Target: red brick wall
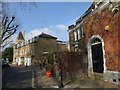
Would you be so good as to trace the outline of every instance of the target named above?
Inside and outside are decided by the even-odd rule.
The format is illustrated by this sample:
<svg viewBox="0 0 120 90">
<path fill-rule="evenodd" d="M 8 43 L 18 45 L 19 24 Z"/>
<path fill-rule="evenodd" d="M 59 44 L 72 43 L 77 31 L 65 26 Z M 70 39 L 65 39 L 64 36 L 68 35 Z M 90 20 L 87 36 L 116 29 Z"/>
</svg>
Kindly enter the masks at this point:
<svg viewBox="0 0 120 90">
<path fill-rule="evenodd" d="M 101 39 L 102 37 L 104 41 L 105 57 L 107 70 L 114 71 L 119 71 L 120 73 L 120 60 L 117 58 L 120 57 L 120 53 L 117 51 L 120 51 L 120 49 L 118 49 L 118 45 L 120 42 L 118 42 L 119 38 L 119 36 L 118 36 L 120 32 L 120 7 L 119 10 L 117 13 L 113 14 L 114 13 L 108 10 L 105 10 L 100 13 L 95 14 L 90 17 L 89 19 L 84 22 L 85 38 L 85 43 L 87 46 L 88 40 L 92 35 L 100 35 L 101 37 Z M 105 28 L 105 27 L 107 24 L 110 28 L 110 29 L 107 33 L 104 28 Z"/>
<path fill-rule="evenodd" d="M 63 53 L 59 53 L 59 57 L 58 60 L 60 64 L 61 68 L 62 66 L 63 76 L 64 78 L 69 77 L 79 77 L 87 75 L 88 68 L 87 67 L 87 62 L 84 62 L 86 61 L 82 59 L 85 57 L 85 54 L 80 52 L 63 52 L 65 53 L 61 52 Z"/>
</svg>

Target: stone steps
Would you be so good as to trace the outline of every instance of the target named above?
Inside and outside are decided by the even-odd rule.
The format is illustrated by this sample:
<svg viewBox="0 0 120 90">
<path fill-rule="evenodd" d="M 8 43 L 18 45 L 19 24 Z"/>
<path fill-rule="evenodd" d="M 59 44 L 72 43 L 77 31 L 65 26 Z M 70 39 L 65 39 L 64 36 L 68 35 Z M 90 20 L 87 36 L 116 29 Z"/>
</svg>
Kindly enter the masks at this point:
<svg viewBox="0 0 120 90">
<path fill-rule="evenodd" d="M 103 73 L 94 73 L 94 79 L 99 80 L 104 80 L 104 78 Z"/>
</svg>

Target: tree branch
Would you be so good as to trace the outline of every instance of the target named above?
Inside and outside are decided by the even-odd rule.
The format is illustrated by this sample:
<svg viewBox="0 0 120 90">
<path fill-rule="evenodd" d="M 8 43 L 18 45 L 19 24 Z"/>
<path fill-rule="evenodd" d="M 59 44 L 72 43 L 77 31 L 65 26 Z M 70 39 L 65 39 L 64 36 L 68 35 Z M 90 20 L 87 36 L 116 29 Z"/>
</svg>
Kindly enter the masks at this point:
<svg viewBox="0 0 120 90">
<path fill-rule="evenodd" d="M 3 38 L 2 42 L 3 40 L 3 42 L 7 39 L 17 31 L 17 30 L 16 28 L 13 32 L 4 38 Z"/>
<path fill-rule="evenodd" d="M 17 31 L 18 25 L 11 25 L 12 23 L 15 24 L 13 22 L 15 18 L 16 17 L 11 17 L 13 18 L 9 21 L 8 22 L 8 17 L 5 17 L 4 15 L 2 22 L 2 43 L 12 35 Z"/>
</svg>

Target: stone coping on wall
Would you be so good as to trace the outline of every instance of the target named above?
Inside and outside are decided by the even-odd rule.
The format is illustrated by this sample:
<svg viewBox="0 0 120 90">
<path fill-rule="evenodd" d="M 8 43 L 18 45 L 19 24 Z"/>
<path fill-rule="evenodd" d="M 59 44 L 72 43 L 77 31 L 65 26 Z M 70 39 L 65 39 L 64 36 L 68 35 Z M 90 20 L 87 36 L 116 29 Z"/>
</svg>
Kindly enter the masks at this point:
<svg viewBox="0 0 120 90">
<path fill-rule="evenodd" d="M 110 71 L 109 72 L 108 70 L 104 72 L 104 80 L 110 82 L 120 85 L 120 72 Z"/>
</svg>

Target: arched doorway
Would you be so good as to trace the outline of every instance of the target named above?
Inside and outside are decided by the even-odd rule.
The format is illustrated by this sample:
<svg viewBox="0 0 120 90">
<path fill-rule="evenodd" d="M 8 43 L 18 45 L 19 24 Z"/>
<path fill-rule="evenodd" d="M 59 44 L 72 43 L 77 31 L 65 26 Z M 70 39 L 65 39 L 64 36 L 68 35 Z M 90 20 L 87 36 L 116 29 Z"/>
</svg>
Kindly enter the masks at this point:
<svg viewBox="0 0 120 90">
<path fill-rule="evenodd" d="M 102 73 L 103 73 L 104 69 L 103 63 L 104 64 L 103 60 L 103 56 L 102 43 L 100 39 L 98 38 L 94 38 L 91 42 L 91 47 L 92 57 L 93 71 L 93 72 Z"/>
<path fill-rule="evenodd" d="M 91 72 L 94 73 L 104 73 L 106 69 L 105 63 L 105 59 L 104 55 L 105 57 L 104 46 L 104 42 L 102 38 L 98 35 L 94 35 L 90 38 L 89 38 L 87 47 L 88 51 L 88 68 L 89 76 Z"/>
</svg>

